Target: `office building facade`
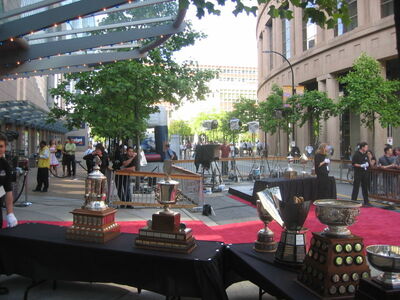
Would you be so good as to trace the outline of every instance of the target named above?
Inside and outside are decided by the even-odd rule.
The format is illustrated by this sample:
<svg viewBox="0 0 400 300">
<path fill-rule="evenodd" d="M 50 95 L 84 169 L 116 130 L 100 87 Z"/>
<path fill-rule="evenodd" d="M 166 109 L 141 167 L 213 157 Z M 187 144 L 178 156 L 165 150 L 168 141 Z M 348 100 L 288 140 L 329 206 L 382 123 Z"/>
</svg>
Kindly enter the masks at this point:
<svg viewBox="0 0 400 300">
<path fill-rule="evenodd" d="M 303 21 L 303 9 L 291 7 L 295 17 L 291 20 L 273 19 L 268 15 L 269 5 L 278 5 L 277 1 L 273 1 L 267 5 L 260 5 L 256 31 L 258 40 L 258 83 L 257 96 L 259 101 L 264 101 L 271 91 L 271 87 L 275 84 L 279 86 L 291 85 L 291 72 L 287 62 L 281 56 L 271 53 L 262 52 L 272 50 L 283 54 L 293 64 L 295 85 L 303 85 L 308 90 L 318 90 L 326 92 L 329 97 L 337 101 L 344 91 L 343 87 L 338 81 L 338 77 L 344 75 L 352 66 L 354 62 L 363 52 L 379 61 L 382 68 L 382 75 L 389 79 L 400 78 L 398 67 L 399 63 L 396 46 L 396 34 L 393 11 L 393 0 L 348 0 L 351 23 L 346 25 L 339 21 L 338 25 L 333 29 L 323 29 L 309 21 Z M 342 158 L 349 147 L 354 151 L 356 144 L 361 141 L 367 141 L 379 156 L 381 154 L 388 137 L 393 137 L 394 146 L 400 145 L 400 130 L 396 128 L 383 128 L 376 122 L 375 133 L 361 126 L 360 117 L 351 113 L 347 113 L 340 116 L 331 118 L 321 124 L 320 141 L 332 144 L 335 149 L 334 158 Z M 312 143 L 309 124 L 295 130 L 295 141 L 302 151 L 305 146 Z M 277 152 L 276 145 L 277 136 L 268 136 L 271 154 Z M 286 136 L 281 131 L 281 154 L 288 148 Z"/>
</svg>

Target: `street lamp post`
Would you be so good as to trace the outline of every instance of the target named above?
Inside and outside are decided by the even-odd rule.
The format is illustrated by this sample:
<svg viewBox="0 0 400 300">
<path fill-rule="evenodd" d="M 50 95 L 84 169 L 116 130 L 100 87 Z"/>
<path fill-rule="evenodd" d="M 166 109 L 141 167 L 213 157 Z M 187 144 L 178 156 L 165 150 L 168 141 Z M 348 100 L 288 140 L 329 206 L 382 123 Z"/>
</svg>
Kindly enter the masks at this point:
<svg viewBox="0 0 400 300">
<path fill-rule="evenodd" d="M 278 52 L 271 50 L 264 50 L 266 51 L 262 51 L 262 53 L 273 53 L 278 55 L 282 57 L 288 64 L 291 70 L 292 88 L 292 96 L 296 94 L 296 92 L 294 82 L 294 73 L 292 65 L 286 57 L 282 54 Z M 295 137 L 294 128 L 294 124 L 292 124 L 292 134 L 291 141 L 294 141 Z"/>
</svg>

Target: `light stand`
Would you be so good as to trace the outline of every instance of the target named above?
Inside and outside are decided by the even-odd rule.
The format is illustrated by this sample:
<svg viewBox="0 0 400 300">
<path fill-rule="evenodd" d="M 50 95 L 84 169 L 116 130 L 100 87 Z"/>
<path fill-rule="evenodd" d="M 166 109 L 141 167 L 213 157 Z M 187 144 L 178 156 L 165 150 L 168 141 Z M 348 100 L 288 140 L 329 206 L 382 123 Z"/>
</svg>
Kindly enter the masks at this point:
<svg viewBox="0 0 400 300">
<path fill-rule="evenodd" d="M 240 120 L 238 119 L 231 119 L 230 122 L 230 128 L 233 133 L 232 135 L 233 139 L 233 143 L 234 147 L 233 151 L 232 156 L 231 168 L 228 173 L 231 171 L 233 172 L 233 180 L 237 182 L 239 182 L 239 180 L 238 173 L 239 175 L 241 180 L 243 181 L 243 178 L 238 169 L 235 158 L 236 156 L 235 149 L 236 145 L 235 140 L 236 135 L 239 131 L 242 124 Z"/>
</svg>

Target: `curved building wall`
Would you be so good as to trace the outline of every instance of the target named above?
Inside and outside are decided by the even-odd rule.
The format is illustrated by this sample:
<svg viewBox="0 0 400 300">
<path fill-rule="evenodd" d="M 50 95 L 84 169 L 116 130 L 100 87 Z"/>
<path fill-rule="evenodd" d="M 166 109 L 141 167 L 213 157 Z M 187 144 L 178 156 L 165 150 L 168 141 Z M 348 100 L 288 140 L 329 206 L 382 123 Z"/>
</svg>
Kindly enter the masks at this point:
<svg viewBox="0 0 400 300">
<path fill-rule="evenodd" d="M 397 58 L 395 27 L 393 14 L 385 17 L 381 15 L 381 0 L 358 0 L 353 2 L 353 9 L 356 8 L 356 15 L 353 19 L 358 25 L 352 30 L 337 36 L 334 29 L 322 29 L 317 26 L 313 29 L 311 24 L 307 35 L 302 19 L 302 10 L 298 8 L 291 8 L 294 12 L 294 18 L 288 22 L 280 19 L 273 19 L 267 14 L 269 5 L 277 5 L 277 1 L 273 1 L 268 5 L 260 5 L 256 31 L 258 40 L 258 101 L 264 101 L 269 94 L 274 83 L 280 86 L 291 85 L 291 73 L 288 64 L 279 55 L 262 53 L 262 51 L 271 50 L 286 54 L 293 66 L 295 85 L 304 85 L 309 89 L 316 89 L 327 92 L 329 97 L 337 100 L 342 91 L 336 78 L 350 69 L 355 59 L 363 52 L 379 60 L 382 66 L 382 74 L 386 77 L 386 64 Z M 346 137 L 347 141 L 343 142 L 343 137 L 341 133 L 341 118 L 332 118 L 322 124 L 320 140 L 332 143 L 336 150 L 335 157 L 340 158 L 340 148 L 345 142 L 353 148 L 361 140 L 367 141 L 380 154 L 388 136 L 387 131 L 377 126 L 374 142 L 372 132 L 360 127 L 360 121 L 358 116 L 350 116 L 347 126 L 350 130 L 350 137 Z M 311 143 L 308 124 L 295 129 L 295 139 L 300 149 Z M 276 136 L 271 136 L 268 142 L 271 154 L 278 152 L 276 148 Z M 287 138 L 281 134 L 281 151 L 283 155 L 287 146 Z M 400 134 L 396 134 L 395 130 L 394 142 L 397 146 L 400 142 Z M 309 40 L 303 39 L 307 36 Z"/>
</svg>

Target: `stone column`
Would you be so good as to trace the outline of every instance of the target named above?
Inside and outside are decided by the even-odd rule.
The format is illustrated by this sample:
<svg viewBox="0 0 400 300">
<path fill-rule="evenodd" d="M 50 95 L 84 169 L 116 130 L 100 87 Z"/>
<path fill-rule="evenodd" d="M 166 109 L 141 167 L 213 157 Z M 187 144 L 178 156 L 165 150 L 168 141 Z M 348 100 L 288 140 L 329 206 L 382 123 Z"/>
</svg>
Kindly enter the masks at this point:
<svg viewBox="0 0 400 300">
<path fill-rule="evenodd" d="M 320 123 L 320 129 L 319 140 L 320 142 L 324 142 L 328 141 L 328 136 L 327 127 L 328 129 L 327 123 L 328 121 L 321 120 Z M 326 78 L 317 78 L 318 84 L 318 91 L 323 92 L 327 92 L 326 82 Z"/>
<path fill-rule="evenodd" d="M 340 121 L 339 117 L 332 117 L 327 120 L 326 128 L 327 138 L 327 142 L 333 146 L 335 150 L 333 157 L 335 159 L 340 159 L 340 144 L 341 146 L 340 140 L 341 136 L 340 135 Z M 339 99 L 339 84 L 335 77 L 331 74 L 328 74 L 326 81 L 326 87 L 327 95 L 337 103 Z"/>
</svg>

